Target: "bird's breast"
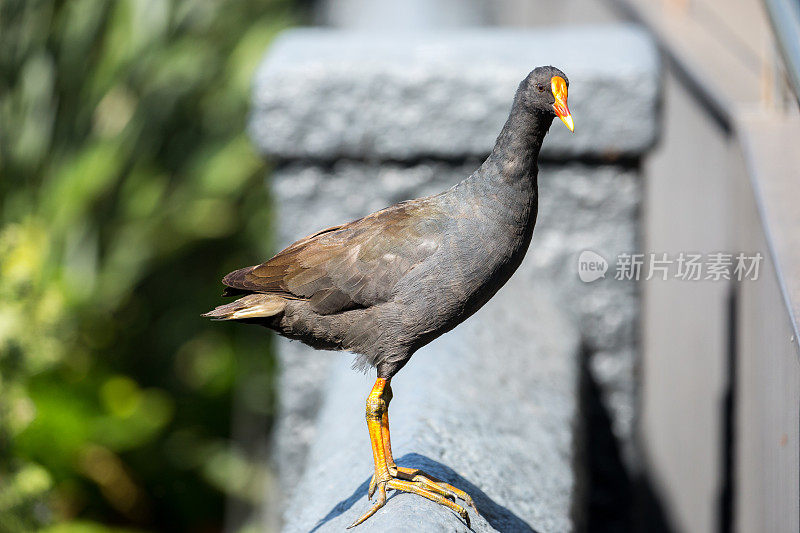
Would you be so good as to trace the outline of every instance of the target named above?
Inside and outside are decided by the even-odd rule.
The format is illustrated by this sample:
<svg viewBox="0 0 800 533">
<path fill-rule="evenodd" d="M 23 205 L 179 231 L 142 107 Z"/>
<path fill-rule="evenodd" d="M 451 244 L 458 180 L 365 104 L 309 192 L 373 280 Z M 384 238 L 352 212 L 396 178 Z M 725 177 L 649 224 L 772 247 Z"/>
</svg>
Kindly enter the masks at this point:
<svg viewBox="0 0 800 533">
<path fill-rule="evenodd" d="M 520 264 L 529 246 L 536 217 L 536 195 L 519 193 L 515 195 L 485 194 L 475 200 L 461 199 L 450 211 L 450 222 L 444 230 L 439 248 L 408 281 L 408 292 L 422 299 L 410 306 L 419 305 L 421 310 L 437 308 L 435 318 L 429 313 L 420 313 L 420 321 L 426 321 L 424 329 L 440 334 L 450 329 L 477 311 L 505 284 Z"/>
</svg>

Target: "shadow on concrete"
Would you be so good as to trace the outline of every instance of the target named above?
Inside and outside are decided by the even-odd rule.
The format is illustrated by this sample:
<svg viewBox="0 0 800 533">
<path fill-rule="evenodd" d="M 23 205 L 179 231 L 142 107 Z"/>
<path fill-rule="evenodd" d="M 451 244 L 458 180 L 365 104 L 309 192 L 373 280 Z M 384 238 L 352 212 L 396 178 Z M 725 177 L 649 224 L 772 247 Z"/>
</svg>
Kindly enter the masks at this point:
<svg viewBox="0 0 800 533">
<path fill-rule="evenodd" d="M 310 533 L 314 533 L 326 523 L 331 520 L 339 516 L 351 508 L 353 504 L 361 498 L 367 491 L 371 477 L 368 477 L 365 481 L 358 486 L 349 497 L 339 502 L 329 511 L 327 515 L 320 520 L 310 532 Z"/>
<path fill-rule="evenodd" d="M 601 390 L 589 368 L 590 351 L 584 348 L 582 357 L 581 374 L 580 400 L 584 431 L 583 438 L 585 488 L 585 508 L 578 512 L 585 512 L 584 523 L 586 531 L 590 533 L 620 533 L 633 531 L 634 489 L 632 480 L 622 460 L 620 445 L 612 431 L 612 422 L 610 414 L 603 403 Z"/>
<path fill-rule="evenodd" d="M 398 466 L 421 469 L 430 474 L 467 492 L 472 498 L 481 516 L 494 529 L 501 532 L 518 533 L 539 533 L 528 524 L 508 509 L 496 503 L 480 489 L 447 466 L 420 454 L 410 453 L 396 460 Z M 371 478 L 367 477 L 353 492 L 350 496 L 336 504 L 315 526 L 311 531 L 315 532 L 326 523 L 347 511 L 365 495 Z M 397 493 L 389 495 L 389 500 Z"/>
<path fill-rule="evenodd" d="M 623 462 L 620 444 L 613 433 L 611 415 L 603 404 L 601 391 L 588 366 L 589 351 L 584 348 L 581 369 L 581 393 L 580 404 L 584 435 L 582 445 L 585 462 L 582 471 L 585 479 L 583 508 L 577 510 L 577 515 L 586 514 L 581 517 L 585 532 L 592 533 L 671 533 L 676 531 L 664 509 L 651 480 L 646 474 L 632 475 Z"/>
</svg>

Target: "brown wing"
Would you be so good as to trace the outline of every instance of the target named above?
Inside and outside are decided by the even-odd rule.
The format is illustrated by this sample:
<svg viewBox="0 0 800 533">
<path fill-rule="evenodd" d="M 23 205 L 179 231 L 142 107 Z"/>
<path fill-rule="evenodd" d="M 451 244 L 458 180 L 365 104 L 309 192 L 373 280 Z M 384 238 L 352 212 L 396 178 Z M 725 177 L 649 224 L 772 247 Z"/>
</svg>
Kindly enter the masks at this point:
<svg viewBox="0 0 800 533">
<path fill-rule="evenodd" d="M 434 253 L 440 244 L 446 218 L 432 203 L 423 199 L 401 203 L 345 225 L 332 227 L 297 241 L 263 264 L 234 271 L 223 279 L 223 284 L 240 291 L 274 293 L 290 298 L 308 299 L 314 310 L 321 314 L 330 314 L 359 307 L 366 307 L 388 300 L 396 283 L 416 265 Z"/>
</svg>

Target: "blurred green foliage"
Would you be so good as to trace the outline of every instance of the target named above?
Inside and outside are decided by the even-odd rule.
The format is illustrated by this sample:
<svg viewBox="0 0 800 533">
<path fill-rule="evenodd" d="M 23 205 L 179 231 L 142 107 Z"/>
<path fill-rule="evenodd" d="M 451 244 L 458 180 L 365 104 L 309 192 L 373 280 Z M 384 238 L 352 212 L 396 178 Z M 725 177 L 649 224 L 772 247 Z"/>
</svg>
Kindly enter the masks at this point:
<svg viewBox="0 0 800 533">
<path fill-rule="evenodd" d="M 256 504 L 265 472 L 249 443 L 269 424 L 273 402 L 273 359 L 263 330 L 205 322 L 199 315 L 220 301 L 219 277 L 231 269 L 262 260 L 269 247 L 269 209 L 263 180 L 265 169 L 244 134 L 250 78 L 271 39 L 293 19 L 290 2 L 277 0 L 72 0 L 0 0 L 0 531 L 15 532 L 43 528 L 48 532 L 157 530 L 170 531 L 220 531 L 226 497 Z"/>
</svg>

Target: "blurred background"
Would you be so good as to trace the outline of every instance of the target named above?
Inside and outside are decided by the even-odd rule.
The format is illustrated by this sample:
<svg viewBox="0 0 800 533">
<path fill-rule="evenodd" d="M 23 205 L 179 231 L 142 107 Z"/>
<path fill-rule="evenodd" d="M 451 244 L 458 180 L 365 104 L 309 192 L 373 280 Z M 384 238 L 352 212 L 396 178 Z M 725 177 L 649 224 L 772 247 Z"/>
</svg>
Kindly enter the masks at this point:
<svg viewBox="0 0 800 533">
<path fill-rule="evenodd" d="M 593 169 L 613 163 L 615 173 L 642 176 L 635 201 L 637 249 L 652 252 L 761 251 L 766 257 L 760 284 L 647 282 L 628 295 L 629 345 L 587 346 L 580 410 L 586 456 L 577 506 L 587 511 L 575 528 L 593 531 L 797 531 L 800 521 L 800 373 L 796 335 L 800 308 L 799 183 L 800 3 L 790 0 L 541 0 L 362 2 L 355 0 L 119 0 L 0 0 L 0 532 L 165 531 L 271 531 L 279 521 L 277 477 L 269 457 L 281 402 L 277 342 L 258 328 L 208 323 L 198 316 L 219 301 L 221 276 L 235 268 L 261 261 L 286 239 L 275 220 L 270 168 L 286 162 L 259 156 L 247 130 L 255 72 L 277 34 L 291 26 L 316 25 L 349 29 L 433 30 L 475 26 L 553 28 L 562 25 L 637 23 L 650 35 L 661 53 L 657 144 L 646 154 L 607 153 L 580 161 Z"/>
<path fill-rule="evenodd" d="M 0 3 L 0 532 L 21 532 L 56 523 L 56 531 L 103 531 L 114 526 L 143 530 L 216 532 L 223 528 L 226 496 L 249 506 L 265 473 L 256 451 L 231 444 L 233 431 L 267 432 L 273 409 L 273 359 L 268 336 L 252 328 L 210 327 L 198 316 L 220 296 L 219 277 L 236 266 L 257 262 L 270 251 L 270 211 L 262 160 L 247 141 L 245 126 L 252 73 L 275 34 L 299 19 L 290 1 L 4 1 Z"/>
</svg>

